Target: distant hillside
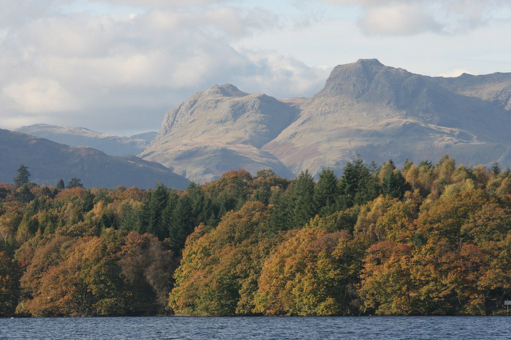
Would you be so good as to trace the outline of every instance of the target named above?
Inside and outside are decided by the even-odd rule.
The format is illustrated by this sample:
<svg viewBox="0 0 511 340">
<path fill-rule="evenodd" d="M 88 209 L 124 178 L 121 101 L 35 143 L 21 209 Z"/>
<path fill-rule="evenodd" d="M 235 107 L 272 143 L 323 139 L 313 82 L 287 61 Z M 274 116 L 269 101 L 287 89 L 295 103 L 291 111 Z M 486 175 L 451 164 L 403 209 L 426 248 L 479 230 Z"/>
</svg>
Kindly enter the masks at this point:
<svg viewBox="0 0 511 340">
<path fill-rule="evenodd" d="M 430 77 L 414 74 L 402 69 L 385 66 L 374 58 L 336 67 L 332 72 L 323 89 L 310 99 L 303 98 L 280 100 L 264 95 L 250 95 L 240 91 L 232 85 L 217 86 L 196 94 L 177 107 L 167 113 L 159 133 L 149 148 L 140 155 L 144 158 L 174 167 L 177 172 L 195 180 L 202 181 L 218 178 L 225 169 L 245 167 L 253 173 L 259 169 L 271 167 L 285 177 L 286 173 L 296 174 L 307 169 L 316 175 L 324 168 L 330 167 L 340 174 L 345 163 L 360 155 L 366 162 L 373 160 L 380 164 L 391 159 L 401 165 L 408 159 L 415 162 L 438 159 L 447 153 L 465 165 L 488 164 L 498 161 L 503 167 L 511 164 L 511 74 L 498 73 L 480 76 L 465 75 L 455 78 Z"/>
<path fill-rule="evenodd" d="M 136 155 L 140 153 L 151 143 L 152 139 L 156 136 L 157 132 L 149 132 L 129 137 L 112 135 L 94 131 L 85 128 L 77 127 L 65 127 L 43 124 L 37 124 L 35 125 L 25 126 L 18 129 L 16 131 L 48 139 L 55 142 L 73 146 L 88 146 L 104 152 L 107 154 L 117 156 Z"/>
<path fill-rule="evenodd" d="M 145 161 L 135 156 L 120 157 L 107 155 L 101 151 L 86 147 L 71 147 L 42 138 L 36 137 L 21 133 L 0 129 L 0 182 L 12 183 L 20 163 L 28 166 L 31 176 L 31 181 L 42 184 L 55 186 L 61 178 L 66 182 L 73 177 L 80 178 L 85 187 L 99 187 L 112 188 L 118 186 L 125 186 L 129 187 L 136 186 L 143 188 L 154 187 L 159 181 L 172 188 L 185 189 L 189 181 L 157 163 Z"/>
</svg>

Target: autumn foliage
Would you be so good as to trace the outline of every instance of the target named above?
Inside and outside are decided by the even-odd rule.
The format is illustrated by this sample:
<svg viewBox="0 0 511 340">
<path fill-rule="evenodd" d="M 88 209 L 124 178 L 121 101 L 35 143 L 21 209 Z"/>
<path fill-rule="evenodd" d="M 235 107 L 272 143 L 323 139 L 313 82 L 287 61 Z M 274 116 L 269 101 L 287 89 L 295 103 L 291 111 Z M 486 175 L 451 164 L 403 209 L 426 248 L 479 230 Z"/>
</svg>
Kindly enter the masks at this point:
<svg viewBox="0 0 511 340">
<path fill-rule="evenodd" d="M 184 191 L 172 190 L 161 185 L 149 190 L 119 187 L 111 190 L 100 188 L 57 189 L 28 183 L 19 188 L 4 184 L 0 185 L 0 316 L 92 316 L 177 314 L 184 315 L 496 315 L 505 313 L 504 301 L 511 299 L 511 173 L 500 169 L 496 163 L 492 168 L 459 166 L 446 154 L 436 165 L 426 161 L 416 164 L 408 162 L 399 170 L 391 160 L 380 168 L 358 159 L 348 164 L 340 178 L 327 168 L 316 181 L 305 171 L 292 180 L 281 178 L 270 170 L 259 171 L 255 176 L 243 170 L 226 172 L 219 180 L 201 185 L 192 184 Z"/>
</svg>

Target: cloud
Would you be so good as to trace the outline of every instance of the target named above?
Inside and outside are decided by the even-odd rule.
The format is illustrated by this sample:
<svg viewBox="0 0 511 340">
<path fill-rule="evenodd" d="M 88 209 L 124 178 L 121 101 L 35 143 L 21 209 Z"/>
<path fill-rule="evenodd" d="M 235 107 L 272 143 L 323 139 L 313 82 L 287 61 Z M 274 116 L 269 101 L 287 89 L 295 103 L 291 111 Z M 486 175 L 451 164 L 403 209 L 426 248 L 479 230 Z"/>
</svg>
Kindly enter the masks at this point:
<svg viewBox="0 0 511 340">
<path fill-rule="evenodd" d="M 502 11 L 511 9 L 511 0 L 389 0 L 321 0 L 324 2 L 357 6 L 362 10 L 362 16 L 358 24 L 367 35 L 412 35 L 424 32 L 432 32 L 446 34 L 456 34 L 465 33 L 478 27 L 486 25 L 497 18 Z"/>
<path fill-rule="evenodd" d="M 78 100 L 68 93 L 59 83 L 52 79 L 33 78 L 21 83 L 12 83 L 4 87 L 2 91 L 5 96 L 12 100 L 13 104 L 24 112 L 30 113 L 59 112 L 80 109 Z"/>
<path fill-rule="evenodd" d="M 121 5 L 125 6 L 126 5 L 132 6 L 151 7 L 157 6 L 166 7 L 179 7 L 202 6 L 216 4 L 222 4 L 231 0 L 88 0 L 91 2 L 109 3 Z"/>
<path fill-rule="evenodd" d="M 425 13 L 423 7 L 419 4 L 398 4 L 390 6 L 377 6 L 367 8 L 365 15 L 360 21 L 361 26 L 366 34 L 372 35 L 393 35 L 414 34 L 432 30 L 438 32 L 441 28 L 440 24 Z"/>
<path fill-rule="evenodd" d="M 132 124 L 137 129 L 158 129 L 165 112 L 195 92 L 206 89 L 215 84 L 233 83 L 243 90 L 283 97 L 312 94 L 325 79 L 323 70 L 312 68 L 291 58 L 269 53 L 234 48 L 233 43 L 254 33 L 280 27 L 280 17 L 263 9 L 247 9 L 218 6 L 190 9 L 150 8 L 139 14 L 127 15 L 112 14 L 95 15 L 85 11 L 59 12 L 59 6 L 73 1 L 41 1 L 40 14 L 33 13 L 29 19 L 16 23 L 4 20 L 0 27 L 0 96 L 2 111 L 2 127 L 15 128 L 14 124 L 22 122 L 80 125 L 108 132 Z M 11 14 L 27 9 L 28 0 L 8 1 Z M 212 4 L 218 1 L 186 1 L 187 4 Z M 131 5 L 150 4 L 146 1 L 130 1 Z M 153 5 L 164 5 L 170 1 L 152 1 Z"/>
</svg>

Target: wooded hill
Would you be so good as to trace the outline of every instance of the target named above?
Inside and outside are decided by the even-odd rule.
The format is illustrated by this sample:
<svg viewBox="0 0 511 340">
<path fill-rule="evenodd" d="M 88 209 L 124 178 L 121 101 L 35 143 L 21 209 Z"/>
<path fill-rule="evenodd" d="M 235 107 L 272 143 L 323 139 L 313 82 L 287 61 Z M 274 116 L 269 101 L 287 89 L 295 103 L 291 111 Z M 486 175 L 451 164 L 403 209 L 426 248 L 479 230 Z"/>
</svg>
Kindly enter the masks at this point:
<svg viewBox="0 0 511 340">
<path fill-rule="evenodd" d="M 347 163 L 342 178 L 336 178 L 332 170 L 322 171 L 316 184 L 309 172 L 302 172 L 293 180 L 282 179 L 269 170 L 258 172 L 256 178 L 243 170 L 227 172 L 218 180 L 202 185 L 191 184 L 185 191 L 172 190 L 160 185 L 150 190 L 120 187 L 114 189 L 92 188 L 57 189 L 28 183 L 16 188 L 7 184 L 0 187 L 0 315 L 62 316 L 183 314 L 194 315 L 492 315 L 505 313 L 504 300 L 511 298 L 511 174 L 495 164 L 492 168 L 456 166 L 454 159 L 444 156 L 436 164 L 407 162 L 400 170 L 390 161 L 380 166 L 366 164 L 360 159 Z"/>
</svg>

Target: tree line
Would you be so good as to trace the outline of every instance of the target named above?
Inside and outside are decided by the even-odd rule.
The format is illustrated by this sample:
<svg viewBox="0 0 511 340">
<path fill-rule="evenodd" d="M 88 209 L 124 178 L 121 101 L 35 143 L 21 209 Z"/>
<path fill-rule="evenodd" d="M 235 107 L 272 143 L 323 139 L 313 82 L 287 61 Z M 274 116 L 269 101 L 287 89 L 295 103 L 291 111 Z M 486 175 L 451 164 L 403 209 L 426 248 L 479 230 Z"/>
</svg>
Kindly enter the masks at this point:
<svg viewBox="0 0 511 340">
<path fill-rule="evenodd" d="M 201 185 L 192 183 L 185 191 L 170 189 L 161 184 L 150 190 L 120 187 L 114 189 L 73 187 L 69 188 L 41 186 L 28 182 L 27 169 L 20 168 L 13 185 L 0 184 L 0 315 L 52 316 L 185 314 L 194 315 L 486 315 L 503 313 L 504 300 L 511 298 L 511 174 L 496 164 L 490 168 L 458 166 L 447 154 L 435 164 L 427 161 L 416 164 L 407 161 L 400 170 L 390 161 L 380 166 L 357 159 L 347 163 L 340 178 L 331 169 L 323 169 L 316 182 L 307 170 L 292 180 L 279 177 L 271 170 L 260 171 L 254 176 L 244 170 L 226 172 L 219 180 Z"/>
</svg>

